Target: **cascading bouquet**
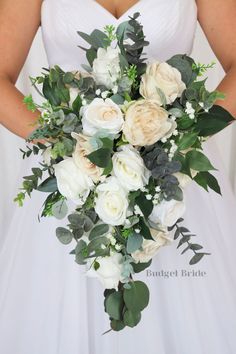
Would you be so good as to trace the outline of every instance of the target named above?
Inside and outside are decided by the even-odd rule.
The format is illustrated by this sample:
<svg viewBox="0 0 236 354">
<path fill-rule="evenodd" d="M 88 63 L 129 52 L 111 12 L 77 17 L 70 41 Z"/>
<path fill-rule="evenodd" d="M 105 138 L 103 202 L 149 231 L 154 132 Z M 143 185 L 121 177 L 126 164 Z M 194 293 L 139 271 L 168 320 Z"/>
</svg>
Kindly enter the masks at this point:
<svg viewBox="0 0 236 354">
<path fill-rule="evenodd" d="M 39 166 L 32 169 L 32 175 L 24 177 L 23 187 L 15 200 L 22 205 L 26 195 L 30 195 L 33 190 L 49 193 L 43 206 L 41 217 L 53 216 L 59 219 L 68 217 L 69 225 L 56 228 L 56 235 L 63 244 L 75 243 L 72 252 L 78 264 L 87 265 L 88 274 L 99 277 L 105 288 L 105 310 L 109 316 L 112 329 L 118 331 L 126 326 L 135 327 L 141 319 L 141 312 L 149 303 L 149 290 L 144 282 L 133 280 L 133 275 L 147 268 L 160 248 L 178 238 L 178 247 L 184 246 L 183 253 L 190 249 L 193 253 L 189 264 L 196 264 L 207 253 L 202 251 L 202 246 L 192 241 L 192 235 L 182 224 L 185 207 L 183 199 L 183 187 L 192 179 L 205 189 L 210 188 L 220 194 L 220 188 L 216 179 L 209 171 L 215 169 L 202 150 L 202 143 L 211 135 L 226 127 L 234 119 L 227 111 L 214 103 L 225 96 L 220 93 L 207 91 L 204 80 L 197 80 L 211 65 L 196 64 L 193 59 L 185 55 L 176 55 L 166 62 L 154 62 L 146 64 L 142 49 L 149 44 L 145 39 L 142 26 L 137 20 L 139 13 L 135 14 L 116 28 L 109 25 L 102 31 L 96 29 L 90 34 L 77 32 L 91 47 L 84 48 L 89 65 L 82 66 L 86 71 L 65 72 L 58 66 L 48 69 L 40 76 L 30 80 L 46 101 L 39 105 L 34 102 L 31 95 L 23 100 L 31 111 L 39 109 L 41 113 L 38 119 L 36 128 L 27 141 L 32 143 L 23 153 L 23 158 L 42 153 L 43 159 Z M 71 210 L 71 200 L 76 206 Z M 42 83 L 42 91 L 37 87 Z"/>
</svg>

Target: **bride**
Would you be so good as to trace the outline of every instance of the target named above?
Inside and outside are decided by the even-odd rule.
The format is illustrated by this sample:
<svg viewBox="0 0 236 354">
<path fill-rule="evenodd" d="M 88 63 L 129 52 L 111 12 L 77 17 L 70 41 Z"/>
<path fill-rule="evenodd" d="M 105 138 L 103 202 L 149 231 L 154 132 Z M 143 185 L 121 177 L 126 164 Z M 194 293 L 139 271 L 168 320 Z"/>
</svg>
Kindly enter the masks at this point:
<svg viewBox="0 0 236 354">
<path fill-rule="evenodd" d="M 235 238 L 236 220 L 235 216 L 236 204 L 213 143 L 209 141 L 205 146 L 207 154 L 219 170 L 217 177 L 221 185 L 223 197 L 201 190 L 193 182 L 186 191 L 187 211 L 185 217 L 185 225 L 198 235 L 199 240 L 211 254 L 194 267 L 188 267 L 188 255 L 180 256 L 175 244 L 163 249 L 154 260 L 150 268 L 139 276 L 150 286 L 151 303 L 144 312 L 142 321 L 136 328 L 100 336 L 108 328 L 109 322 L 102 309 L 103 290 L 97 280 L 86 278 L 82 267 L 78 267 L 69 253 L 71 249 L 61 245 L 54 235 L 57 221 L 49 219 L 38 223 L 37 214 L 43 202 L 43 195 L 35 194 L 30 204 L 26 202 L 24 208 L 15 210 L 1 231 L 3 239 L 0 250 L 0 353 L 5 354 L 141 354 L 145 352 L 149 354 L 236 354 L 236 309 Z M 38 27 L 42 26 L 43 39 L 50 67 L 57 63 L 65 70 L 80 69 L 80 65 L 86 62 L 83 52 L 77 47 L 85 44 L 75 31 L 79 30 L 89 33 L 95 28 L 102 28 L 107 24 L 118 24 L 137 11 L 141 13 L 141 20 L 147 39 L 151 44 L 146 51 L 149 60 L 155 58 L 163 61 L 178 53 L 191 53 L 197 18 L 226 73 L 218 89 L 227 94 L 226 100 L 220 103 L 236 117 L 236 29 L 235 25 L 236 3 L 232 0 L 129 0 L 123 1 L 95 0 L 17 0 L 13 3 L 7 0 L 0 0 L 0 90 L 1 94 L 0 117 L 1 124 L 20 137 L 25 138 L 32 130 L 32 124 L 39 114 L 28 112 L 22 102 L 23 96 L 14 86 L 23 65 Z"/>
</svg>

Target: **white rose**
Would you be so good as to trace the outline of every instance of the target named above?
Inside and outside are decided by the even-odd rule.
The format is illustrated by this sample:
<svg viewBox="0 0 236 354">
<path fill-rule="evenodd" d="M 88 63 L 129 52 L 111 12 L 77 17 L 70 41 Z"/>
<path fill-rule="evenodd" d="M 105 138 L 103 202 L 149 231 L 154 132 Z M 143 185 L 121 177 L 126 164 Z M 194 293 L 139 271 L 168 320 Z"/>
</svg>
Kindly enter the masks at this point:
<svg viewBox="0 0 236 354">
<path fill-rule="evenodd" d="M 145 74 L 142 75 L 141 80 L 140 89 L 140 93 L 144 98 L 153 99 L 157 100 L 160 105 L 164 103 L 160 94 L 159 95 L 158 89 L 164 93 L 166 99 L 166 103 L 170 104 L 174 102 L 176 98 L 181 96 L 186 87 L 185 83 L 182 81 L 181 74 L 177 69 L 165 62 L 162 63 L 156 62 L 148 65 Z"/>
<path fill-rule="evenodd" d="M 103 169 L 100 168 L 91 162 L 86 156 L 92 152 L 94 150 L 89 141 L 90 137 L 86 136 L 82 134 L 73 133 L 70 135 L 77 140 L 77 143 L 74 151 L 72 155 L 73 158 L 75 163 L 81 171 L 82 171 L 90 177 L 92 178 L 92 179 L 95 183 L 99 181 L 102 177 Z"/>
<path fill-rule="evenodd" d="M 168 135 L 173 129 L 173 124 L 176 128 L 176 123 L 172 120 L 168 118 L 168 112 L 164 108 L 160 107 L 158 103 L 154 100 L 148 100 L 142 99 L 129 104 L 125 116 L 125 120 L 123 128 L 124 135 L 128 142 L 134 145 L 142 146 L 151 145 L 155 143 L 159 140 Z"/>
<path fill-rule="evenodd" d="M 112 89 L 120 75 L 120 62 L 119 55 L 120 51 L 119 48 L 113 48 L 110 46 L 105 49 L 106 48 L 99 48 L 97 52 L 97 58 L 94 59 L 93 64 L 93 74 L 95 78 L 96 83 L 99 85 L 103 85 L 107 87 L 108 89 Z"/>
<path fill-rule="evenodd" d="M 93 187 L 93 183 L 90 177 L 83 173 L 76 165 L 73 158 L 68 158 L 54 165 L 55 174 L 57 181 L 58 189 L 62 195 L 71 200 L 75 201 L 79 206 L 83 205 L 89 193 L 91 188 Z"/>
<path fill-rule="evenodd" d="M 185 203 L 182 201 L 177 201 L 173 199 L 169 201 L 164 200 L 159 204 L 155 205 L 149 217 L 150 221 L 156 224 L 161 224 L 162 226 L 169 227 L 174 225 L 178 219 L 182 217 L 185 211 Z"/>
<path fill-rule="evenodd" d="M 114 253 L 109 256 L 102 257 L 98 257 L 96 258 L 96 262 L 98 262 L 100 266 L 96 271 L 92 265 L 88 271 L 87 270 L 87 275 L 90 277 L 97 277 L 101 282 L 103 286 L 107 289 L 113 289 L 113 288 L 117 289 L 119 281 L 123 280 L 121 273 L 122 274 L 123 265 L 122 261 L 123 257 L 122 254 L 118 253 Z M 91 259 L 91 264 L 94 260 L 95 259 Z"/>
<path fill-rule="evenodd" d="M 111 99 L 108 98 L 104 100 L 101 98 L 96 98 L 88 105 L 84 106 L 81 110 L 82 114 L 82 118 L 83 132 L 86 135 L 91 136 L 95 134 L 99 130 L 103 129 L 107 130 L 110 134 L 116 134 L 122 130 L 123 122 L 124 124 L 123 116 L 122 112 L 118 105 L 114 103 Z"/>
<path fill-rule="evenodd" d="M 130 145 L 123 145 L 118 152 L 114 153 L 112 158 L 113 164 L 113 173 L 118 179 L 122 186 L 129 191 L 137 190 L 143 188 L 148 182 L 150 176 L 150 172 L 145 166 L 142 158 L 137 150 Z"/>
<path fill-rule="evenodd" d="M 143 263 L 149 262 L 158 252 L 160 248 L 166 245 L 170 244 L 171 240 L 166 232 L 158 231 L 151 229 L 151 233 L 154 240 L 149 240 L 145 239 L 143 240 L 142 249 L 138 250 L 131 254 L 131 255 L 136 263 L 140 262 Z"/>
<path fill-rule="evenodd" d="M 97 195 L 95 199 L 95 210 L 98 215 L 102 221 L 106 223 L 114 226 L 119 225 L 123 225 L 125 221 L 127 215 L 128 203 L 128 199 L 127 192 L 123 188 L 116 177 L 110 176 L 102 183 L 97 186 L 96 191 Z"/>
</svg>

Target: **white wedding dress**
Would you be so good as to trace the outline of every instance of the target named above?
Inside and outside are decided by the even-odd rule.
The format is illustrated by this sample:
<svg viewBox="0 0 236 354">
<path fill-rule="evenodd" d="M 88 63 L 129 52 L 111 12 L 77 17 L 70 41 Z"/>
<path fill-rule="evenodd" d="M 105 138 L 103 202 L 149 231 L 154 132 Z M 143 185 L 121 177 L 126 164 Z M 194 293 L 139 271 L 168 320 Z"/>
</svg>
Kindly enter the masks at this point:
<svg viewBox="0 0 236 354">
<path fill-rule="evenodd" d="M 206 151 L 214 164 L 220 171 L 216 174 L 222 188 L 223 198 L 212 192 L 208 193 L 193 183 L 186 190 L 187 211 L 185 217 L 185 225 L 198 235 L 197 239 L 211 255 L 206 257 L 198 264 L 192 267 L 187 264 L 192 254 L 188 252 L 181 256 L 180 250 L 176 250 L 176 242 L 170 246 L 163 248 L 153 261 L 149 271 L 156 272 L 156 276 L 148 276 L 147 271 L 137 276 L 148 284 L 151 295 L 149 307 L 143 312 L 142 322 L 135 328 L 116 333 L 101 334 L 109 328 L 108 316 L 103 312 L 103 290 L 98 280 L 85 277 L 85 269 L 74 262 L 74 256 L 68 255 L 73 246 L 62 246 L 55 237 L 56 220 L 48 219 L 38 222 L 37 215 L 45 197 L 45 194 L 35 193 L 30 201 L 26 200 L 24 208 L 15 210 L 13 214 L 8 216 L 7 222 L 2 221 L 1 229 L 4 236 L 0 251 L 0 354 L 190 354 L 236 354 L 236 348 L 236 259 L 235 218 L 236 204 L 228 181 L 224 175 L 224 167 L 213 143 L 209 141 L 206 145 Z M 95 28 L 102 28 L 107 24 L 119 24 L 135 12 L 139 11 L 146 36 L 151 45 L 144 49 L 149 59 L 153 58 L 165 60 L 177 53 L 191 53 L 197 19 L 197 8 L 194 0 L 141 0 L 131 8 L 118 20 L 93 0 L 45 0 L 42 7 L 42 25 L 43 37 L 50 65 L 58 64 L 66 70 L 78 69 L 82 63 L 86 63 L 84 53 L 77 45 L 86 45 L 76 32 L 78 30 L 90 33 Z M 30 166 L 36 162 L 32 159 L 22 165 L 21 175 L 30 174 Z M 166 271 L 173 271 L 172 277 L 168 279 L 163 276 Z M 195 275 L 184 276 L 185 271 L 196 271 Z M 199 271 L 203 272 L 203 276 L 196 276 Z"/>
</svg>

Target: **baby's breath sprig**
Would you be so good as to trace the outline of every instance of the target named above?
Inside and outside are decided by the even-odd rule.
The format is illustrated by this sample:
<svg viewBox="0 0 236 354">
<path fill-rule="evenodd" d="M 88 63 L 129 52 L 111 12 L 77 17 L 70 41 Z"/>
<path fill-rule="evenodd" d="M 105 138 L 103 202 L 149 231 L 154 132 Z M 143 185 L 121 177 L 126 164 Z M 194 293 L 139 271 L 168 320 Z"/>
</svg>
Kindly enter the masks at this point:
<svg viewBox="0 0 236 354">
<path fill-rule="evenodd" d="M 193 71 L 198 75 L 196 76 L 202 76 L 208 69 L 212 69 L 215 65 L 217 63 L 213 61 L 209 64 L 193 63 L 192 66 Z"/>
</svg>

